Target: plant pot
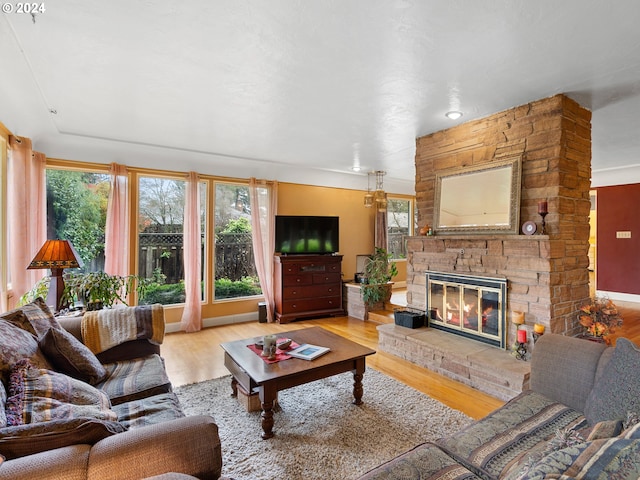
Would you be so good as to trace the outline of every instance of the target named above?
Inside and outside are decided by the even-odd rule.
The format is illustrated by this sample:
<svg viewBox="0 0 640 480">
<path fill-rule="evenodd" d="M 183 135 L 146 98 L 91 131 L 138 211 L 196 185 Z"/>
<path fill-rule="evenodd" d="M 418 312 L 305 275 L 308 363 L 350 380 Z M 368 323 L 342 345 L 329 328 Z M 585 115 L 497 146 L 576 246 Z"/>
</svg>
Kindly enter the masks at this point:
<svg viewBox="0 0 640 480">
<path fill-rule="evenodd" d="M 86 310 L 89 311 L 95 311 L 100 310 L 104 308 L 104 303 L 100 301 L 96 302 L 90 302 L 86 304 Z"/>
<path fill-rule="evenodd" d="M 388 303 L 391 299 L 393 282 L 388 282 L 384 284 L 363 284 L 361 287 L 361 292 L 364 302 L 367 307 L 371 307 L 378 304 Z"/>
</svg>

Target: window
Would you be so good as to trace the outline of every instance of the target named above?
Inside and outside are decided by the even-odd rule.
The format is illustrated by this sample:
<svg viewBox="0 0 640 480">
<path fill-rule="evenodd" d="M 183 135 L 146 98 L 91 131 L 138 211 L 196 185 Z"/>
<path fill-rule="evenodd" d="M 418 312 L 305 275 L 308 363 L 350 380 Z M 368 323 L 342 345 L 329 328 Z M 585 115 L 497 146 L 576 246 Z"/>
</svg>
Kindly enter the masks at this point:
<svg viewBox="0 0 640 480">
<path fill-rule="evenodd" d="M 104 173 L 85 171 L 68 170 L 48 168 L 46 173 L 47 203 L 47 237 L 52 239 L 56 238 L 69 240 L 83 260 L 85 272 L 99 271 L 104 270 L 105 228 L 107 204 L 110 186 L 110 176 Z"/>
<path fill-rule="evenodd" d="M 261 295 L 254 258 L 251 231 L 251 210 L 249 190 L 248 185 L 225 183 L 216 183 L 215 192 L 215 263 L 214 267 L 215 275 L 215 299 L 223 299 Z"/>
<path fill-rule="evenodd" d="M 387 208 L 387 250 L 391 255 L 393 259 L 397 259 L 406 258 L 405 237 L 411 235 L 415 227 L 415 219 L 413 213 L 413 201 L 396 198 L 389 198 Z"/>
<path fill-rule="evenodd" d="M 184 180 L 152 177 L 139 177 L 138 212 L 138 275 L 149 280 L 143 297 L 139 299 L 138 304 L 148 304 L 159 303 L 164 305 L 184 303 L 185 299 L 183 251 L 183 227 L 186 183 Z M 201 182 L 200 187 L 201 230 L 202 234 L 201 250 L 202 260 L 202 280 L 204 284 L 204 266 L 206 211 L 206 183 Z"/>
</svg>

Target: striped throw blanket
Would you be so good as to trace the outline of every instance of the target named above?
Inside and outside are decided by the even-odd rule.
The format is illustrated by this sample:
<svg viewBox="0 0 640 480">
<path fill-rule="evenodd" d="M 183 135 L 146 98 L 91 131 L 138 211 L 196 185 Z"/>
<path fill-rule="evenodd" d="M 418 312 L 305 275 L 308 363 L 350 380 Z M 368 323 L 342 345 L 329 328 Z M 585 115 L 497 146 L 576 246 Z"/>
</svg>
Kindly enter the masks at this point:
<svg viewBox="0 0 640 480">
<path fill-rule="evenodd" d="M 159 304 L 140 306 L 108 309 L 86 312 L 82 319 L 81 327 L 83 340 L 86 346 L 95 354 L 105 351 L 115 346 L 128 341 L 140 339 L 146 339 L 151 342 L 158 345 L 162 343 L 165 330 L 164 313 L 163 306 Z"/>
</svg>

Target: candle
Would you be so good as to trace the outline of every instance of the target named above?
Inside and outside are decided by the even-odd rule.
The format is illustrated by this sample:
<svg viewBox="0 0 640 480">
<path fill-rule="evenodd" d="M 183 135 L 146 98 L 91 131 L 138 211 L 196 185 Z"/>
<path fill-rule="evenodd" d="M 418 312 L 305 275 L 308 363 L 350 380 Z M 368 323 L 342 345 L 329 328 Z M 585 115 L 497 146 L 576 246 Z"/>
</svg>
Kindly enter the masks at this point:
<svg viewBox="0 0 640 480">
<path fill-rule="evenodd" d="M 512 322 L 517 325 L 521 325 L 525 323 L 524 320 L 524 312 L 518 311 L 514 311 L 512 315 Z"/>
<path fill-rule="evenodd" d="M 526 343 L 527 341 L 527 331 L 523 329 L 524 330 L 517 330 L 517 339 L 518 343 Z"/>
<path fill-rule="evenodd" d="M 548 212 L 548 205 L 547 201 L 542 201 L 538 202 L 538 213 L 541 214 L 547 214 Z"/>
<path fill-rule="evenodd" d="M 263 338 L 263 349 L 262 356 L 268 357 L 272 355 L 272 350 L 275 350 L 276 339 L 276 335 L 265 335 Z"/>
<path fill-rule="evenodd" d="M 544 334 L 545 328 L 545 326 L 541 324 L 534 324 L 534 332 L 537 334 Z"/>
</svg>

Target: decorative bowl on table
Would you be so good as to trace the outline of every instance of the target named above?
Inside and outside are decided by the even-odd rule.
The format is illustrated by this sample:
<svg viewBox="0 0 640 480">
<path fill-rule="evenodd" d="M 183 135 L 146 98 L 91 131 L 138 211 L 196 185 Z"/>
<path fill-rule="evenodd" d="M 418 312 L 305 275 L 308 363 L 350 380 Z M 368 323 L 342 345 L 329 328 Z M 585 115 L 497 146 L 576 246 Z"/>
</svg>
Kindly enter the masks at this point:
<svg viewBox="0 0 640 480">
<path fill-rule="evenodd" d="M 286 350 L 290 348 L 292 341 L 292 339 L 280 339 L 280 341 L 276 343 L 277 348 L 281 350 Z"/>
</svg>

